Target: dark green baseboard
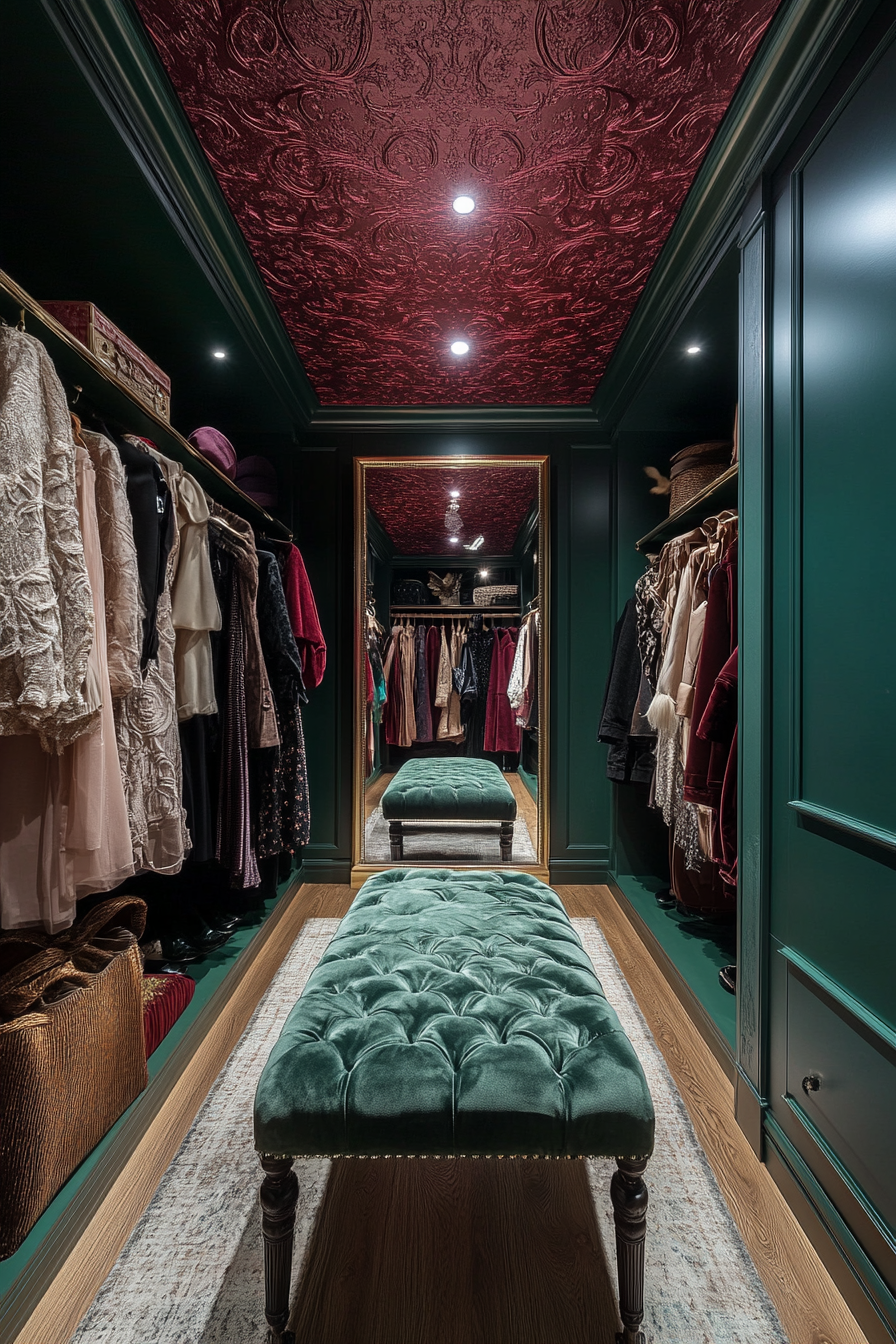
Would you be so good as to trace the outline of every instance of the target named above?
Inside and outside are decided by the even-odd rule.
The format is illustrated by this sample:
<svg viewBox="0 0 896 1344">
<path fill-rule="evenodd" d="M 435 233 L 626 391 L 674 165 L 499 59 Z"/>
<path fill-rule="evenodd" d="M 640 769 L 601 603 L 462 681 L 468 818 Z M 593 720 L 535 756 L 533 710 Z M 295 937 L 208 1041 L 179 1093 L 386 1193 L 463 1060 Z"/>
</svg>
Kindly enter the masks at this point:
<svg viewBox="0 0 896 1344">
<path fill-rule="evenodd" d="M 198 981 L 193 1000 L 149 1060 L 149 1084 L 66 1182 L 15 1254 L 0 1263 L 0 1344 L 7 1344 L 18 1336 L 178 1082 L 214 1022 L 225 1012 L 233 991 L 251 967 L 264 940 L 259 935 L 275 933 L 278 904 L 287 893 L 295 890 L 301 881 L 301 869 L 279 886 L 277 897 L 266 902 L 263 923 L 239 929 L 232 939 L 211 957 L 189 969 Z"/>
<path fill-rule="evenodd" d="M 608 859 L 599 852 L 592 858 L 585 857 L 572 859 L 566 858 L 551 858 L 549 862 L 550 882 L 555 885 L 602 885 L 607 882 L 609 875 Z"/>
<path fill-rule="evenodd" d="M 892 1344 L 896 1337 L 896 1296 L 880 1274 L 804 1161 L 773 1118 L 767 1113 L 765 1119 L 765 1161 L 772 1176 L 864 1333 L 869 1344 Z"/>
<path fill-rule="evenodd" d="M 318 857 L 303 857 L 302 869 L 303 873 L 303 881 L 308 883 L 337 884 L 342 885 L 350 883 L 352 870 L 352 863 L 351 859 L 336 857 Z"/>
<path fill-rule="evenodd" d="M 635 879 L 626 875 L 611 875 L 607 880 L 622 908 L 651 953 L 660 970 L 732 1084 L 735 1079 L 735 1065 L 733 1052 L 734 1024 L 733 1010 L 728 1031 L 718 1021 L 701 994 L 697 992 L 685 967 L 681 969 L 662 935 L 664 928 L 653 919 L 654 910 L 661 914 L 655 904 L 652 893 Z M 718 985 L 716 972 L 715 988 L 719 994 L 726 994 Z M 731 1000 L 732 1009 L 735 1001 L 732 995 Z M 645 902 L 645 895 L 651 899 Z"/>
</svg>

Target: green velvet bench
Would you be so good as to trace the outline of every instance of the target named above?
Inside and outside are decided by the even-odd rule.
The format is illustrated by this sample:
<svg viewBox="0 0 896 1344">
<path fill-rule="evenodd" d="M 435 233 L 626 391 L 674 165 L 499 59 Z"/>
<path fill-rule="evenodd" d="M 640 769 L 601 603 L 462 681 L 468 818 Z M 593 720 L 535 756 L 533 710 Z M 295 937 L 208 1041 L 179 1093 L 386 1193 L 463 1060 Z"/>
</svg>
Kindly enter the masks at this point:
<svg viewBox="0 0 896 1344">
<path fill-rule="evenodd" d="M 469 758 L 425 758 L 406 762 L 396 773 L 382 796 L 382 815 L 389 823 L 391 860 L 403 859 L 404 823 L 461 822 L 481 821 L 500 823 L 500 855 L 503 862 L 511 861 L 514 824 L 517 813 L 517 804 L 511 788 L 495 763 Z"/>
<path fill-rule="evenodd" d="M 616 1157 L 611 1193 L 615 1218 L 622 1344 L 641 1344 L 647 1191 L 642 1177 L 654 1143 L 654 1110 L 641 1065 L 556 894 L 533 876 L 502 871 L 478 873 L 431 869 L 392 869 L 367 880 L 292 1010 L 261 1074 L 255 1101 L 255 1143 L 265 1175 L 261 1188 L 267 1322 L 271 1344 L 295 1344 L 288 1326 L 293 1236 L 299 1188 L 292 1162 L 299 1156 L 541 1158 Z"/>
</svg>

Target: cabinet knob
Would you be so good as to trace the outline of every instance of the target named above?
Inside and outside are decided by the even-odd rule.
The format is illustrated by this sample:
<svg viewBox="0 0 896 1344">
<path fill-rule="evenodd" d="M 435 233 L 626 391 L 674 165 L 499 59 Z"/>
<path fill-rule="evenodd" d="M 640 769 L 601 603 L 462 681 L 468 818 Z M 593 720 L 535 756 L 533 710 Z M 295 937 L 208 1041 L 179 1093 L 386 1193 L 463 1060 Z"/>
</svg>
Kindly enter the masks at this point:
<svg viewBox="0 0 896 1344">
<path fill-rule="evenodd" d="M 810 1074 L 802 1079 L 802 1089 L 807 1094 L 819 1091 L 821 1084 L 821 1078 L 816 1074 Z"/>
</svg>

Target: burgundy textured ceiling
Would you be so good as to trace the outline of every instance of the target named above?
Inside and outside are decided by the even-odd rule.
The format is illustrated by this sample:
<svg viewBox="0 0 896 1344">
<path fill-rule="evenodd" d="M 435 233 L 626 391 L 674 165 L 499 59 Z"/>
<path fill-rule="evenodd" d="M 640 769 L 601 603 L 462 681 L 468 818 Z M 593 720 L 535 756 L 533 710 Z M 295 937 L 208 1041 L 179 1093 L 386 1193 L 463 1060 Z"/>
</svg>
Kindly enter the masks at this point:
<svg viewBox="0 0 896 1344">
<path fill-rule="evenodd" d="M 481 533 L 485 540 L 477 555 L 509 555 L 520 527 L 537 496 L 538 476 L 537 467 L 466 467 L 378 468 L 367 470 L 367 502 L 390 537 L 399 555 L 458 555 L 468 559 L 471 554 L 462 548 Z M 463 525 L 460 544 L 451 546 L 443 518 L 450 503 L 450 490 L 459 490 L 458 504 Z"/>
<path fill-rule="evenodd" d="M 577 404 L 590 400 L 708 146 L 779 0 L 264 0 L 136 0 L 317 393 L 324 405 Z M 463 191 L 478 201 L 473 215 L 458 217 L 450 204 Z M 471 353 L 457 360 L 447 348 L 459 336 L 469 340 Z"/>
</svg>

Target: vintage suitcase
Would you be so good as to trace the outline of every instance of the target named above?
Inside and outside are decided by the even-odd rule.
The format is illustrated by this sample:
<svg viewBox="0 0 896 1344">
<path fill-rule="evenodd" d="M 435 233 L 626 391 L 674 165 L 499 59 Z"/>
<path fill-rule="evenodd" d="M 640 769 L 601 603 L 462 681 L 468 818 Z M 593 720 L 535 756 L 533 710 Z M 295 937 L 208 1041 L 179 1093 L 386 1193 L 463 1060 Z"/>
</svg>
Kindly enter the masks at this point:
<svg viewBox="0 0 896 1344">
<path fill-rule="evenodd" d="M 171 380 L 158 366 L 89 301 L 42 301 L 45 309 L 95 355 L 113 375 L 150 408 L 166 421 L 170 420 Z"/>
</svg>

